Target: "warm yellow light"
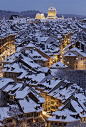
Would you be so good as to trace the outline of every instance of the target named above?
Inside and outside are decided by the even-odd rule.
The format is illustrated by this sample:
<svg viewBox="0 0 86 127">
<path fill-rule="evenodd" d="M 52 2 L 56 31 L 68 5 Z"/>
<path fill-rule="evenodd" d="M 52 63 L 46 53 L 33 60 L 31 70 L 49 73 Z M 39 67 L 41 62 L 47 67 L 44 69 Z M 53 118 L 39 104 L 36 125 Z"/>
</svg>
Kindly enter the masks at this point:
<svg viewBox="0 0 86 127">
<path fill-rule="evenodd" d="M 14 95 L 13 98 L 14 100 Z"/>
<path fill-rule="evenodd" d="M 34 119 L 33 122 L 36 122 Z"/>
<path fill-rule="evenodd" d="M 75 59 L 78 60 L 78 58 Z"/>
<path fill-rule="evenodd" d="M 69 61 L 66 63 L 69 64 Z"/>
</svg>

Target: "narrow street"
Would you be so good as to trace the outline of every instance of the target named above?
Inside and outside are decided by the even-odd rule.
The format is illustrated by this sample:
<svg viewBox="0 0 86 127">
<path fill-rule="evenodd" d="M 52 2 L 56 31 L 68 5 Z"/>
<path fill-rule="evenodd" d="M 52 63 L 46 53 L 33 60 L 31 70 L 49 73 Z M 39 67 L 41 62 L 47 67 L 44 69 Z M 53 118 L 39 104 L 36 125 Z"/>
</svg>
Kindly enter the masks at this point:
<svg viewBox="0 0 86 127">
<path fill-rule="evenodd" d="M 1 72 L 2 68 L 0 68 L 0 78 L 3 77 L 3 73 Z"/>
</svg>

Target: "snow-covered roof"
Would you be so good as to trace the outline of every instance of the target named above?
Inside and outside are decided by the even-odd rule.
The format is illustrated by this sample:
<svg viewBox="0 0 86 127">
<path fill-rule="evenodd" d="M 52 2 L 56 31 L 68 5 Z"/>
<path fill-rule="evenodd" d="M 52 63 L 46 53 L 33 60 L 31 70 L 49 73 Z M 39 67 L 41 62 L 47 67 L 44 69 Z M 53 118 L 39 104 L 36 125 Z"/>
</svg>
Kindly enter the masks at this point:
<svg viewBox="0 0 86 127">
<path fill-rule="evenodd" d="M 1 89 L 9 83 L 12 82 L 13 82 L 15 81 L 9 78 L 3 78 L 1 79 L 0 80 L 0 89 Z"/>
<path fill-rule="evenodd" d="M 9 85 L 3 90 L 5 92 L 9 92 L 13 86 L 14 85 Z"/>
<path fill-rule="evenodd" d="M 52 4 L 51 7 L 47 10 L 50 11 L 56 11 L 56 10 L 55 6 L 54 8 Z"/>
<path fill-rule="evenodd" d="M 49 38 L 50 37 L 41 37 L 41 42 L 46 42 Z"/>
<path fill-rule="evenodd" d="M 78 113 L 83 112 L 83 110 L 80 106 L 76 101 L 71 99 L 71 104 L 76 111 Z"/>
<path fill-rule="evenodd" d="M 18 90 L 14 93 L 16 93 L 16 97 L 14 98 L 21 99 L 22 99 L 27 96 L 28 93 L 30 92 L 29 87 L 25 87 L 24 89 L 20 91 Z"/>
<path fill-rule="evenodd" d="M 19 103 L 24 113 L 36 112 L 36 108 L 35 110 L 36 106 L 40 106 L 39 105 L 35 103 L 32 99 L 29 98 L 29 101 L 25 100 L 27 99 L 21 100 L 19 100 Z"/>
<path fill-rule="evenodd" d="M 36 74 L 37 75 L 33 74 L 33 75 L 29 75 L 28 78 L 31 78 L 33 81 L 41 82 L 43 78 L 45 78 L 45 74 L 43 73 Z M 26 77 L 27 77 L 27 76 Z"/>
<path fill-rule="evenodd" d="M 69 50 L 72 52 L 73 50 L 73 52 L 76 51 L 77 52 L 84 57 L 86 57 L 86 53 L 85 52 L 81 52 L 81 50 L 75 47 Z"/>
<path fill-rule="evenodd" d="M 61 122 L 65 122 L 63 123 L 67 122 L 66 123 L 77 121 L 81 120 L 80 119 L 80 117 L 85 117 L 86 115 L 83 115 L 80 113 L 75 112 L 70 109 L 66 108 L 61 111 L 56 111 L 52 113 L 54 115 L 52 117 L 47 120 L 48 121 L 52 121 Z M 78 114 L 78 117 L 74 117 L 72 116 L 77 116 Z M 75 103 L 75 102 L 74 101 L 74 103 Z M 76 108 L 76 107 L 75 106 L 75 108 Z M 79 108 L 79 107 L 78 106 L 78 108 Z M 57 118 L 57 116 L 58 116 L 58 117 Z"/>
<path fill-rule="evenodd" d="M 26 48 L 31 47 L 36 48 L 34 47 L 36 46 L 31 43 L 29 43 L 26 47 Z"/>
<path fill-rule="evenodd" d="M 9 107 L 0 107 L 0 121 L 2 121 L 7 118 L 8 118 L 12 117 L 8 114 L 9 108 Z"/>
<path fill-rule="evenodd" d="M 66 57 L 68 56 L 72 57 L 76 57 L 76 55 L 75 54 L 71 52 L 67 52 L 67 54 L 66 52 L 64 56 Z"/>
<path fill-rule="evenodd" d="M 55 63 L 50 67 L 51 69 L 54 68 L 54 69 L 59 68 L 67 68 L 68 66 L 64 64 L 59 61 L 60 62 Z"/>
</svg>

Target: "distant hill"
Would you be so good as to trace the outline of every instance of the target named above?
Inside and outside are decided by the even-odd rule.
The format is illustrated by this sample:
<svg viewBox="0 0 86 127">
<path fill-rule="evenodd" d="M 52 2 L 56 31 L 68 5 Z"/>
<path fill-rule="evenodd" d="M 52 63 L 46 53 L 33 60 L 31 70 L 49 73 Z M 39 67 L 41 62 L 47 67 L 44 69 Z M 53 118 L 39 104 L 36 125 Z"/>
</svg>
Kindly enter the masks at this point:
<svg viewBox="0 0 86 127">
<path fill-rule="evenodd" d="M 86 18 L 86 16 L 80 15 L 68 14 L 58 14 L 57 16 L 60 17 L 62 17 L 62 15 L 65 17 L 63 18 L 71 18 L 75 19 L 76 16 L 77 19 L 81 19 Z"/>
<path fill-rule="evenodd" d="M 10 18 L 11 15 L 19 15 L 21 17 L 26 17 L 35 18 L 35 16 L 38 11 L 32 10 L 27 11 L 17 12 L 10 11 L 0 10 L 0 18 L 1 20 L 4 15 L 6 18 Z M 71 17 L 72 18 L 74 19 L 76 17 L 78 19 L 82 19 L 86 17 L 86 16 L 78 15 L 70 14 L 59 14 L 56 16 L 61 17 L 62 17 L 62 15 L 66 18 L 70 17 L 69 18 Z M 46 12 L 45 14 L 44 12 L 46 18 L 47 15 Z"/>
<path fill-rule="evenodd" d="M 32 10 L 28 11 L 16 12 L 11 11 L 7 11 L 3 10 L 5 11 L 1 10 L 0 11 L 0 18 L 1 20 L 4 15 L 6 18 L 10 18 L 11 15 L 19 15 L 21 17 L 29 17 L 34 18 L 36 14 L 38 11 Z"/>
</svg>

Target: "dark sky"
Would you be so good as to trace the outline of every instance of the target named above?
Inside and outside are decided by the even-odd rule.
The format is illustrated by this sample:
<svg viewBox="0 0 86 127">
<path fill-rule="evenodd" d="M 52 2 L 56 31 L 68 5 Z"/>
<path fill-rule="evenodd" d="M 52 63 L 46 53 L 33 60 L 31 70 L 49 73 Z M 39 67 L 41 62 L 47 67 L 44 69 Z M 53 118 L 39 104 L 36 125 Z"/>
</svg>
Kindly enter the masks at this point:
<svg viewBox="0 0 86 127">
<path fill-rule="evenodd" d="M 48 9 L 51 5 L 52 3 L 53 5 L 57 10 L 57 14 L 75 14 L 82 15 L 86 15 L 86 0 L 0 0 L 0 10 L 5 10 L 20 11 L 34 10 L 38 10 L 42 12 L 46 12 L 46 14 Z"/>
</svg>

